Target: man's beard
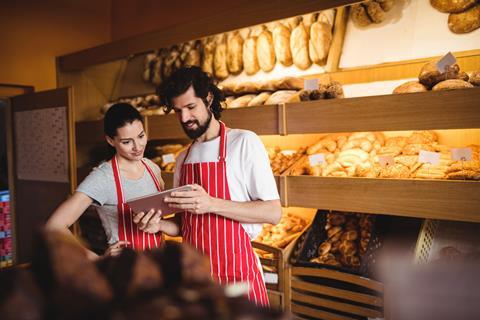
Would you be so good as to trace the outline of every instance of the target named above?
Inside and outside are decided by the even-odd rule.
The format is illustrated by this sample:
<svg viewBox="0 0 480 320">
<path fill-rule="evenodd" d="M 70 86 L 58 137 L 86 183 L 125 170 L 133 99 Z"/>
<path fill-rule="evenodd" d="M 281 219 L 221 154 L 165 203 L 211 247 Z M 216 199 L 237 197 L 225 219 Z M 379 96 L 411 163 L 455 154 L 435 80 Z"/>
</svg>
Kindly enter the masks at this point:
<svg viewBox="0 0 480 320">
<path fill-rule="evenodd" d="M 209 109 L 208 112 L 208 119 L 202 124 L 197 120 L 193 120 L 185 122 L 187 123 L 182 123 L 182 127 L 184 131 L 190 139 L 194 140 L 198 138 L 204 134 L 206 132 L 210 125 L 212 117 L 212 113 Z M 196 123 L 198 128 L 194 129 L 190 129 L 186 126 L 191 123 Z"/>
</svg>

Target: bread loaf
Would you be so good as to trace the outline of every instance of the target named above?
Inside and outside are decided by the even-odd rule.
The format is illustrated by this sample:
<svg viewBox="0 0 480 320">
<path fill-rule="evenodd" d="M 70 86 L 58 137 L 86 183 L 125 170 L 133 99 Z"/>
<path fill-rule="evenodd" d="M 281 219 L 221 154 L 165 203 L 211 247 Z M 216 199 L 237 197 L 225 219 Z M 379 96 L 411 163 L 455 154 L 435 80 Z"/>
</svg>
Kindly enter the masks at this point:
<svg viewBox="0 0 480 320">
<path fill-rule="evenodd" d="M 229 108 L 234 108 L 247 107 L 249 103 L 252 99 L 256 97 L 256 95 L 252 94 L 246 94 L 248 95 L 244 95 L 234 100 L 229 104 Z"/>
<path fill-rule="evenodd" d="M 441 12 L 448 13 L 458 13 L 462 12 L 476 4 L 476 0 L 430 0 L 430 2 L 433 7 Z"/>
<path fill-rule="evenodd" d="M 449 90 L 458 89 L 471 88 L 474 86 L 471 84 L 463 80 L 457 79 L 450 79 L 437 83 L 432 89 L 434 91 Z"/>
<path fill-rule="evenodd" d="M 363 27 L 367 26 L 372 23 L 367 13 L 367 11 L 365 7 L 360 4 L 355 4 L 351 6 L 351 18 L 354 23 L 358 26 Z"/>
<path fill-rule="evenodd" d="M 259 70 L 259 66 L 257 56 L 256 45 L 257 41 L 257 37 L 251 36 L 249 36 L 245 41 L 243 47 L 243 61 L 244 69 L 247 75 L 252 75 L 256 74 Z"/>
<path fill-rule="evenodd" d="M 248 104 L 248 106 L 257 106 L 264 105 L 266 101 L 267 101 L 271 94 L 272 93 L 266 92 L 262 92 L 253 98 Z"/>
<path fill-rule="evenodd" d="M 469 77 L 469 81 L 472 85 L 476 86 L 480 86 L 480 71 L 474 71 Z"/>
<path fill-rule="evenodd" d="M 283 103 L 294 102 L 299 102 L 300 100 L 297 91 L 289 90 L 282 90 L 274 93 L 265 101 L 266 106 L 267 105 L 271 105 Z"/>
<path fill-rule="evenodd" d="M 459 66 L 457 64 L 451 65 L 446 67 L 446 70 L 442 71 L 437 70 L 436 61 L 432 61 L 424 65 L 421 70 L 419 76 L 419 81 L 429 89 L 438 83 L 445 80 L 450 79 L 455 79 L 458 77 L 460 70 Z"/>
<path fill-rule="evenodd" d="M 200 41 L 194 41 L 191 45 L 191 47 L 187 53 L 184 63 L 185 66 L 201 66 L 201 58 Z"/>
<path fill-rule="evenodd" d="M 299 24 L 302 20 L 302 17 L 300 16 L 296 16 L 294 17 L 288 18 L 282 21 L 283 24 L 291 30 L 295 29 Z"/>
<path fill-rule="evenodd" d="M 215 48 L 215 44 L 212 38 L 206 38 L 202 40 L 202 58 L 201 67 L 203 71 L 213 76 L 213 63 Z"/>
<path fill-rule="evenodd" d="M 299 69 L 304 70 L 308 69 L 310 67 L 311 63 L 309 56 L 308 49 L 308 35 L 303 23 L 301 23 L 292 31 L 290 39 L 290 47 L 292 54 L 293 62 Z"/>
<path fill-rule="evenodd" d="M 321 11 L 318 15 L 317 21 L 325 23 L 331 26 L 331 28 L 332 28 L 334 24 L 335 14 L 335 9 L 329 9 L 327 10 Z"/>
<path fill-rule="evenodd" d="M 222 35 L 217 37 L 213 63 L 214 69 L 214 74 L 217 79 L 223 79 L 227 78 L 229 74 L 227 64 L 227 49 L 226 36 Z"/>
<path fill-rule="evenodd" d="M 407 82 L 402 84 L 396 87 L 393 91 L 394 94 L 412 93 L 419 92 L 425 92 L 429 90 L 424 86 L 424 85 L 417 81 L 409 81 Z"/>
<path fill-rule="evenodd" d="M 243 69 L 243 39 L 238 32 L 234 32 L 228 36 L 227 41 L 227 65 L 229 73 L 235 75 L 241 73 Z"/>
<path fill-rule="evenodd" d="M 265 72 L 270 72 L 275 66 L 275 51 L 273 42 L 273 38 L 271 33 L 268 29 L 264 29 L 257 39 L 256 50 L 258 61 L 259 67 Z"/>
<path fill-rule="evenodd" d="M 157 54 L 155 53 L 150 53 L 145 56 L 144 61 L 144 70 L 142 74 L 142 77 L 143 81 L 148 83 L 152 81 L 153 73 L 153 66 L 155 63 L 157 59 Z"/>
<path fill-rule="evenodd" d="M 274 46 L 276 59 L 284 66 L 289 66 L 293 64 L 292 56 L 290 48 L 290 30 L 283 24 L 277 24 L 274 28 L 272 32 Z"/>
<path fill-rule="evenodd" d="M 314 22 L 310 27 L 309 50 L 309 54 L 310 60 L 314 63 L 324 65 L 326 61 L 332 39 L 331 25 L 327 24 L 323 22 Z"/>
<path fill-rule="evenodd" d="M 476 5 L 470 8 L 465 11 L 458 13 L 450 13 L 448 20 L 448 26 L 451 31 L 458 34 L 468 33 L 480 27 L 480 4 L 476 4 Z"/>
</svg>

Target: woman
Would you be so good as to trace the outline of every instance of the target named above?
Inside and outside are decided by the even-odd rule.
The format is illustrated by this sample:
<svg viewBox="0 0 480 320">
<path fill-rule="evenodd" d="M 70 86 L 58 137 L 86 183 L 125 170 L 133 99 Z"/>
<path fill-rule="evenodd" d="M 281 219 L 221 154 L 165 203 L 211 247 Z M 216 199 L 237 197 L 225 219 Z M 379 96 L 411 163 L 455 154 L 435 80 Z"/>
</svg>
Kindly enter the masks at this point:
<svg viewBox="0 0 480 320">
<path fill-rule="evenodd" d="M 131 210 L 125 202 L 129 199 L 153 193 L 162 190 L 164 186 L 159 167 L 149 160 L 143 157 L 147 142 L 147 138 L 141 116 L 137 110 L 129 104 L 125 103 L 113 104 L 104 117 L 104 130 L 106 141 L 114 149 L 115 153 L 111 160 L 101 164 L 92 171 L 78 187 L 74 194 L 57 208 L 46 224 L 47 230 L 59 230 L 70 232 L 68 228 L 76 221 L 91 204 L 95 205 L 108 239 L 109 246 L 105 253 L 108 257 L 118 255 L 125 246 L 138 250 L 143 250 L 158 247 L 161 241 L 161 233 L 152 233 L 152 228 L 160 219 L 160 213 L 148 212 L 146 219 L 134 224 Z M 94 252 L 86 249 L 88 257 L 92 259 L 99 258 Z"/>
</svg>

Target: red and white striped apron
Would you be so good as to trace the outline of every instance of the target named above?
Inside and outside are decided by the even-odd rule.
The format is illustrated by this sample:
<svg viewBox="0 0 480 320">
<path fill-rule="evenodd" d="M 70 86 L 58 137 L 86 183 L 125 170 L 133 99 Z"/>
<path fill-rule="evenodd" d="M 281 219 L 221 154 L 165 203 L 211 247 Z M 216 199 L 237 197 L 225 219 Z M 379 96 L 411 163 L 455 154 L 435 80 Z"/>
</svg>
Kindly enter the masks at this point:
<svg viewBox="0 0 480 320">
<path fill-rule="evenodd" d="M 207 213 L 200 215 L 185 212 L 182 216 L 182 233 L 183 241 L 192 245 L 205 254 L 209 256 L 213 279 L 223 285 L 238 282 L 247 282 L 249 286 L 248 298 L 258 305 L 267 306 L 269 305 L 265 284 L 257 263 L 257 259 L 251 245 L 249 236 L 239 222 L 213 213 Z M 181 168 L 181 176 L 180 185 L 197 184 L 202 186 L 210 196 L 227 200 L 231 200 L 226 172 L 226 155 L 227 139 L 225 125 L 220 121 L 220 131 L 219 162 L 184 163 L 190 153 L 191 145 L 188 150 L 183 164 Z"/>
<path fill-rule="evenodd" d="M 118 205 L 117 203 L 118 217 L 118 236 L 120 241 L 126 241 L 130 242 L 129 247 L 135 250 L 141 250 L 158 248 L 161 243 L 161 233 L 152 234 L 146 233 L 139 229 L 137 225 L 133 221 L 133 212 L 126 202 L 124 196 L 123 188 L 121 182 L 120 174 L 116 158 L 116 156 L 114 156 L 111 161 L 115 181 Z M 160 184 L 152 170 L 143 160 L 141 160 L 152 178 L 158 191 L 161 191 Z"/>
</svg>

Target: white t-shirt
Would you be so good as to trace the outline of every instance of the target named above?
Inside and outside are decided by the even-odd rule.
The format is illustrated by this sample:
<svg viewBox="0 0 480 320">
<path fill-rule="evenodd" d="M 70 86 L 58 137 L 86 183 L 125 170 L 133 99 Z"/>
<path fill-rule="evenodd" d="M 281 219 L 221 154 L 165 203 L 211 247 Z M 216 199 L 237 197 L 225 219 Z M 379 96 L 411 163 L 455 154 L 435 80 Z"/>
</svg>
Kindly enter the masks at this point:
<svg viewBox="0 0 480 320">
<path fill-rule="evenodd" d="M 240 202 L 260 200 L 266 201 L 279 199 L 279 195 L 271 168 L 267 152 L 263 144 L 257 135 L 251 131 L 238 129 L 231 129 L 227 131 L 227 150 L 226 163 L 227 177 L 231 200 Z M 192 147 L 188 157 L 184 163 L 213 162 L 218 162 L 220 137 L 218 137 L 209 141 L 201 143 L 195 142 Z M 256 238 L 262 229 L 262 224 L 256 224 L 242 223 L 242 225 L 249 236 L 252 240 Z M 183 151 L 177 158 L 174 179 L 174 186 L 179 186 L 181 169 L 187 151 Z"/>
</svg>

